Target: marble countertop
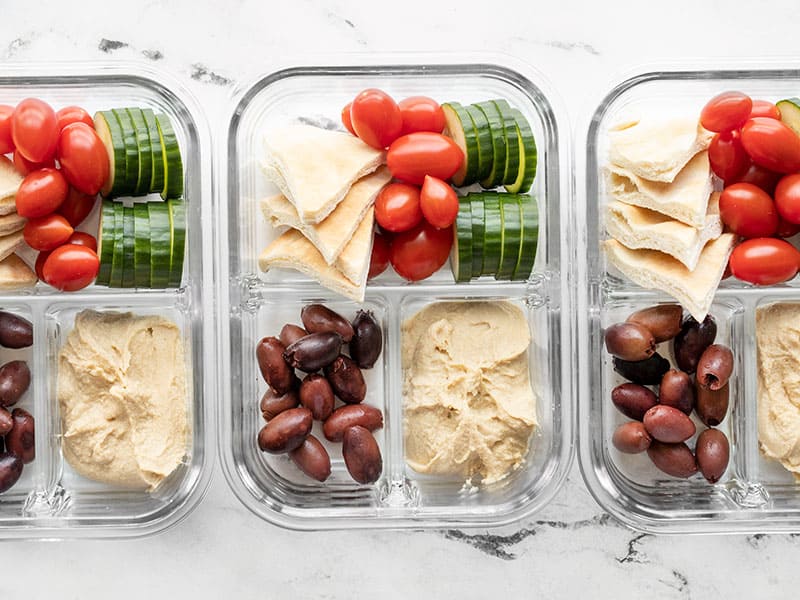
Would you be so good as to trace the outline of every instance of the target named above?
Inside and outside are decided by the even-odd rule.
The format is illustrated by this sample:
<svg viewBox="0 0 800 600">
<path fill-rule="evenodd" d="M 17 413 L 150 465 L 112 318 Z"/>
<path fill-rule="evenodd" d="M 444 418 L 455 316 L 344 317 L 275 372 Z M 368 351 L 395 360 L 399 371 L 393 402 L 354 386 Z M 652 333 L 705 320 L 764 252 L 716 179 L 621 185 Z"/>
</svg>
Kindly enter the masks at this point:
<svg viewBox="0 0 800 600">
<path fill-rule="evenodd" d="M 628 530 L 603 512 L 587 492 L 576 466 L 552 504 L 529 520 L 499 530 L 418 532 L 368 531 L 301 533 L 278 529 L 254 517 L 233 497 L 217 465 L 207 497 L 187 519 L 165 533 L 139 541 L 0 542 L 0 562 L 6 575 L 0 581 L 4 597 L 113 598 L 172 597 L 217 598 L 491 598 L 625 598 L 787 597 L 795 574 L 800 538 L 790 535 L 656 537 Z M 4 61 L 107 60 L 143 59 L 156 62 L 186 84 L 202 102 L 214 127 L 224 123 L 233 88 L 250 77 L 308 53 L 397 51 L 498 52 L 518 56 L 544 73 L 562 97 L 573 127 L 584 119 L 611 85 L 639 66 L 660 62 L 729 62 L 797 58 L 797 27 L 800 22 L 800 4 L 793 0 L 773 0 L 768 11 L 738 0 L 647 2 L 636 0 L 600 3 L 583 0 L 436 3 L 425 0 L 406 0 L 398 13 L 384 3 L 300 0 L 294 2 L 151 0 L 139 7 L 102 0 L 89 0 L 78 10 L 59 2 L 34 11 L 29 4 L 5 3 L 0 21 L 0 74 Z"/>
</svg>

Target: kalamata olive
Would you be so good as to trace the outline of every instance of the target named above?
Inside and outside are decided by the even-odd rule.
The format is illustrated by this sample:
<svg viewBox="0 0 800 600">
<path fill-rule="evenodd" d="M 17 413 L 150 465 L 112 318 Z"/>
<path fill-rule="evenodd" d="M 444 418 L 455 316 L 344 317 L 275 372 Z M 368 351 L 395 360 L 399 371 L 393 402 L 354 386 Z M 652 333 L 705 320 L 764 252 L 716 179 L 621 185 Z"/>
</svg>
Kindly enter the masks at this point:
<svg viewBox="0 0 800 600">
<path fill-rule="evenodd" d="M 7 450 L 19 456 L 24 464 L 32 462 L 35 458 L 35 425 L 33 416 L 22 408 L 15 408 L 12 412 L 12 416 L 14 423 L 10 432 L 6 435 L 5 440 Z"/>
<path fill-rule="evenodd" d="M 20 478 L 23 468 L 23 463 L 20 457 L 13 453 L 8 451 L 0 453 L 0 494 L 11 488 Z"/>
<path fill-rule="evenodd" d="M 652 333 L 644 327 L 635 323 L 616 323 L 605 330 L 605 342 L 608 352 L 614 356 L 627 361 L 642 361 L 652 356 L 655 352 L 656 346 L 655 339 Z"/>
<path fill-rule="evenodd" d="M 304 306 L 301 312 L 301 319 L 305 328 L 310 334 L 326 332 L 334 332 L 339 334 L 344 342 L 348 342 L 352 339 L 354 332 L 352 325 L 343 317 L 334 311 L 321 304 L 312 304 Z"/>
<path fill-rule="evenodd" d="M 698 323 L 691 315 L 683 324 L 680 331 L 674 340 L 674 354 L 678 368 L 688 374 L 695 372 L 700 358 L 706 348 L 712 344 L 716 338 L 717 328 L 715 320 L 711 315 L 707 315 L 702 323 Z"/>
<path fill-rule="evenodd" d="M 311 412 L 305 408 L 293 408 L 280 413 L 266 424 L 260 431 L 258 435 L 258 447 L 263 451 L 275 454 L 286 453 L 299 447 L 311 431 L 313 421 Z"/>
<path fill-rule="evenodd" d="M 284 347 L 280 340 L 274 337 L 265 337 L 259 341 L 256 347 L 256 356 L 261 373 L 267 384 L 279 394 L 284 394 L 291 390 L 295 382 L 295 374 L 284 359 Z"/>
<path fill-rule="evenodd" d="M 323 426 L 323 432 L 327 440 L 334 442 L 340 442 L 343 438 L 345 430 L 353 426 L 358 425 L 364 427 L 370 431 L 373 431 L 383 426 L 383 415 L 379 409 L 369 405 L 363 404 L 354 404 L 341 407 L 335 410 L 325 422 Z"/>
<path fill-rule="evenodd" d="M 656 395 L 649 389 L 641 385 L 630 383 L 624 383 L 614 388 L 611 393 L 612 401 L 617 408 L 626 416 L 637 421 L 641 421 L 647 411 L 658 403 Z"/>
<path fill-rule="evenodd" d="M 352 359 L 344 355 L 340 355 L 329 365 L 325 367 L 324 372 L 336 395 L 344 402 L 348 404 L 357 404 L 363 401 L 366 395 L 366 384 L 364 380 L 362 372 Z"/>
<path fill-rule="evenodd" d="M 693 383 L 689 375 L 681 371 L 670 369 L 663 377 L 659 387 L 659 404 L 673 407 L 690 416 L 695 404 L 695 392 Z"/>
<path fill-rule="evenodd" d="M 286 323 L 280 331 L 279 338 L 284 347 L 287 347 L 294 342 L 309 334 L 306 330 L 296 325 Z"/>
<path fill-rule="evenodd" d="M 354 332 L 353 337 L 349 344 L 350 354 L 353 359 L 360 368 L 365 369 L 372 368 L 380 355 L 383 342 L 381 329 L 370 311 L 358 310 L 352 325 Z"/>
<path fill-rule="evenodd" d="M 643 385 L 656 385 L 660 383 L 664 375 L 670 368 L 670 362 L 657 353 L 654 353 L 650 358 L 640 361 L 627 361 L 617 357 L 613 358 L 614 370 L 622 376 L 631 381 Z"/>
<path fill-rule="evenodd" d="M 648 455 L 656 467 L 665 473 L 672 476 L 682 478 L 687 478 L 695 474 L 698 469 L 694 454 L 685 443 L 664 443 L 653 439 L 647 451 Z"/>
<path fill-rule="evenodd" d="M 283 412 L 299 405 L 299 398 L 296 390 L 291 390 L 283 394 L 277 394 L 273 389 L 268 389 L 263 396 L 260 403 L 260 409 L 265 420 L 269 421 L 279 414 Z"/>
<path fill-rule="evenodd" d="M 647 411 L 643 419 L 643 424 L 652 438 L 665 443 L 679 443 L 687 440 L 695 434 L 696 428 L 693 421 L 682 411 L 671 406 L 658 405 Z"/>
<path fill-rule="evenodd" d="M 0 345 L 8 348 L 17 349 L 31 346 L 33 342 L 33 330 L 31 322 L 23 318 L 8 312 L 0 311 Z"/>
<path fill-rule="evenodd" d="M 729 400 L 729 385 L 727 384 L 718 390 L 714 390 L 698 384 L 696 388 L 696 412 L 701 421 L 708 427 L 714 427 L 720 424 L 724 420 L 728 410 Z"/>
<path fill-rule="evenodd" d="M 362 484 L 368 484 L 377 481 L 382 471 L 382 459 L 379 446 L 369 429 L 359 426 L 353 426 L 346 430 L 343 437 L 343 455 L 348 471 L 355 481 Z"/>
<path fill-rule="evenodd" d="M 713 344 L 708 346 L 701 356 L 697 366 L 697 371 L 696 378 L 700 386 L 708 388 L 713 391 L 718 390 L 726 385 L 733 370 L 733 362 L 734 360 L 732 351 L 726 346 L 718 344 Z"/>
<path fill-rule="evenodd" d="M 637 421 L 631 421 L 623 424 L 615 429 L 612 439 L 613 446 L 621 452 L 631 454 L 635 454 L 643 452 L 650 446 L 652 439 L 643 424 Z"/>
<path fill-rule="evenodd" d="M 289 452 L 289 457 L 300 470 L 309 477 L 321 482 L 327 480 L 331 473 L 331 463 L 329 454 L 320 441 L 313 435 L 309 434 L 308 436 L 299 447 Z"/>
<path fill-rule="evenodd" d="M 655 339 L 656 343 L 667 341 L 675 337 L 681 331 L 682 311 L 681 305 L 675 304 L 662 304 L 642 309 L 633 313 L 627 318 L 626 322 L 636 323 L 643 326 L 651 332 Z"/>
<path fill-rule="evenodd" d="M 0 407 L 0 436 L 5 436 L 13 428 L 14 422 L 12 415 L 6 408 Z"/>
<path fill-rule="evenodd" d="M 302 406 L 310 410 L 312 414 L 313 419 L 323 421 L 329 418 L 333 411 L 335 402 L 334 393 L 330 384 L 326 378 L 319 374 L 309 374 L 302 382 L 300 387 L 299 396 Z"/>
<path fill-rule="evenodd" d="M 15 360 L 7 363 L 0 367 L 0 405 L 8 407 L 16 403 L 27 390 L 30 384 L 31 374 L 28 366 L 25 361 Z"/>
<path fill-rule="evenodd" d="M 717 483 L 725 472 L 728 466 L 730 450 L 728 440 L 724 433 L 716 429 L 705 429 L 698 437 L 695 449 L 696 460 L 700 471 L 706 480 L 711 483 Z"/>
<path fill-rule="evenodd" d="M 322 332 L 320 333 L 312 333 L 294 342 L 286 348 L 283 354 L 285 361 L 292 367 L 310 373 L 318 370 L 332 363 L 340 353 L 342 344 L 342 337 L 336 332 Z"/>
</svg>

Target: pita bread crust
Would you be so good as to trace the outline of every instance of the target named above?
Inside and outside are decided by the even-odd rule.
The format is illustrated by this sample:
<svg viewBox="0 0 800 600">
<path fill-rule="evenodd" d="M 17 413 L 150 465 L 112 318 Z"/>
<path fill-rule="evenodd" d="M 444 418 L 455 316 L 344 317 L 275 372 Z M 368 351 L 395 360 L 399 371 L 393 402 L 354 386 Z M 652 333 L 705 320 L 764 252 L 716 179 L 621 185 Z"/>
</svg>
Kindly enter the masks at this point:
<svg viewBox="0 0 800 600">
<path fill-rule="evenodd" d="M 0 216 L 0 235 L 7 235 L 19 231 L 23 229 L 27 220 L 23 217 L 20 216 L 15 212 Z"/>
<path fill-rule="evenodd" d="M 35 274 L 26 263 L 15 254 L 10 254 L 0 262 L 0 289 L 5 290 L 16 290 L 28 288 L 34 286 L 38 280 Z"/>
<path fill-rule="evenodd" d="M 7 157 L 0 155 L 0 215 L 7 215 L 16 211 L 15 197 L 20 184 L 23 178 L 17 172 L 13 164 Z"/>
<path fill-rule="evenodd" d="M 355 284 L 359 286 L 366 282 L 371 256 L 373 242 L 374 214 L 374 207 L 370 206 L 365 216 L 357 228 L 350 241 L 336 260 L 335 264 L 336 268 Z"/>
<path fill-rule="evenodd" d="M 23 246 L 24 242 L 23 231 L 18 231 L 8 235 L 0 236 L 0 261 L 1 261 L 13 254 Z"/>
</svg>

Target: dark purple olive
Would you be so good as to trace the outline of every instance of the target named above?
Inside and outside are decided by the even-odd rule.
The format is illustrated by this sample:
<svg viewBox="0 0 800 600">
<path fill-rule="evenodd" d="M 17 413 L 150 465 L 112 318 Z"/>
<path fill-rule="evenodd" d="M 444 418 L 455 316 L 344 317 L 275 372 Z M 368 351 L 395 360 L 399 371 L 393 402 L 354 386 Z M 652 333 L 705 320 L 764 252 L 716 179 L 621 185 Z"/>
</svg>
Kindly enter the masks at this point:
<svg viewBox="0 0 800 600">
<path fill-rule="evenodd" d="M 31 322 L 23 318 L 8 312 L 0 311 L 0 345 L 8 348 L 17 349 L 31 346 L 33 342 L 33 330 Z"/>
<path fill-rule="evenodd" d="M 682 478 L 686 478 L 690 477 L 696 473 L 698 469 L 697 463 L 694 455 L 689 447 L 684 443 L 664 443 L 653 439 L 647 450 L 648 455 L 656 467 L 665 473 L 672 476 Z"/>
<path fill-rule="evenodd" d="M 312 333 L 294 342 L 288 346 L 283 354 L 284 359 L 291 367 L 296 368 L 308 373 L 314 372 L 332 363 L 339 355 L 343 341 L 341 336 L 334 332 L 322 332 L 320 333 Z"/>
<path fill-rule="evenodd" d="M 296 325 L 287 323 L 283 327 L 280 332 L 279 339 L 286 348 L 292 343 L 305 336 L 309 333 L 303 328 Z"/>
<path fill-rule="evenodd" d="M 716 429 L 705 429 L 698 437 L 695 448 L 696 460 L 700 471 L 707 481 L 711 483 L 718 482 L 725 472 L 728 465 L 730 452 L 728 440 L 724 433 Z"/>
<path fill-rule="evenodd" d="M 366 384 L 361 371 L 351 358 L 341 355 L 325 368 L 324 372 L 336 395 L 344 402 L 348 404 L 357 404 L 363 401 L 366 395 Z"/>
<path fill-rule="evenodd" d="M 611 392 L 612 401 L 617 408 L 626 416 L 637 421 L 641 421 L 647 411 L 658 403 L 657 396 L 649 389 L 639 384 L 625 383 L 615 387 Z"/>
<path fill-rule="evenodd" d="M 696 387 L 696 412 L 701 421 L 708 427 L 714 427 L 720 424 L 725 418 L 728 410 L 729 402 L 729 384 L 717 390 L 712 390 L 704 386 L 698 384 Z"/>
<path fill-rule="evenodd" d="M 25 464 L 32 462 L 35 458 L 35 428 L 34 417 L 22 408 L 15 408 L 12 412 L 12 416 L 14 423 L 12 429 L 5 437 L 5 441 L 7 449 L 20 457 Z"/>
<path fill-rule="evenodd" d="M 655 339 L 656 343 L 667 341 L 675 337 L 681 331 L 682 311 L 681 306 L 676 304 L 662 304 L 640 310 L 635 312 L 628 317 L 627 322 L 636 323 L 643 326 L 651 332 Z"/>
<path fill-rule="evenodd" d="M 299 399 L 298 394 L 295 390 L 291 390 L 284 394 L 279 394 L 270 388 L 266 391 L 261 400 L 260 405 L 260 409 L 265 420 L 269 421 L 281 413 L 289 409 L 299 406 Z"/>
<path fill-rule="evenodd" d="M 256 347 L 256 356 L 261 373 L 267 384 L 279 394 L 285 394 L 292 389 L 296 381 L 296 376 L 284 359 L 284 346 L 277 337 L 265 337 L 259 341 Z"/>
<path fill-rule="evenodd" d="M 688 374 L 695 373 L 700 358 L 707 347 L 714 343 L 717 331 L 716 323 L 712 315 L 707 315 L 702 323 L 698 323 L 691 315 L 683 324 L 680 333 L 674 338 L 674 354 L 678 368 Z"/>
<path fill-rule="evenodd" d="M 635 454 L 643 452 L 650 446 L 652 439 L 650 435 L 642 423 L 637 421 L 630 421 L 619 426 L 614 432 L 612 439 L 612 444 L 621 452 L 631 454 Z"/>
<path fill-rule="evenodd" d="M 311 411 L 313 419 L 323 421 L 329 418 L 333 411 L 335 404 L 334 393 L 331 386 L 326 377 L 316 373 L 313 373 L 306 376 L 302 382 L 300 387 L 299 396 L 302 406 Z"/>
<path fill-rule="evenodd" d="M 650 358 L 640 361 L 626 361 L 617 357 L 613 357 L 613 362 L 614 370 L 622 376 L 631 381 L 643 385 L 656 385 L 660 383 L 664 375 L 670 368 L 670 362 L 657 353 L 654 353 Z"/>
<path fill-rule="evenodd" d="M 381 329 L 370 311 L 359 310 L 352 324 L 354 332 L 353 337 L 349 344 L 350 354 L 352 358 L 360 368 L 365 369 L 372 368 L 380 355 L 382 348 L 383 342 Z"/>
<path fill-rule="evenodd" d="M 304 307 L 301 311 L 301 319 L 305 328 L 310 334 L 326 332 L 334 332 L 339 334 L 344 342 L 348 342 L 352 339 L 354 332 L 352 325 L 343 317 L 334 311 L 321 304 L 311 304 Z"/>
<path fill-rule="evenodd" d="M 0 367 L 0 405 L 7 407 L 16 403 L 28 389 L 31 379 L 31 374 L 28 366 L 25 361 L 15 360 L 7 363 Z"/>
<path fill-rule="evenodd" d="M 695 392 L 693 383 L 689 375 L 681 371 L 670 369 L 663 377 L 659 387 L 659 404 L 673 407 L 690 416 L 695 404 Z"/>
<path fill-rule="evenodd" d="M 0 453 L 0 493 L 7 491 L 19 480 L 23 469 L 23 463 L 20 457 L 13 453 L 8 451 Z"/>
<path fill-rule="evenodd" d="M 713 391 L 719 390 L 726 385 L 733 370 L 733 364 L 734 360 L 732 351 L 728 347 L 718 344 L 712 344 L 706 348 L 698 362 L 696 379 L 701 386 L 706 387 Z"/>
<path fill-rule="evenodd" d="M 14 421 L 11 413 L 5 407 L 0 407 L 0 436 L 4 436 L 10 432 L 14 425 Z"/>
<path fill-rule="evenodd" d="M 641 325 L 634 323 L 617 323 L 607 328 L 605 332 L 605 342 L 608 352 L 614 356 L 629 361 L 642 361 L 652 356 L 655 352 L 656 347 L 655 340 L 651 332 Z"/>
</svg>

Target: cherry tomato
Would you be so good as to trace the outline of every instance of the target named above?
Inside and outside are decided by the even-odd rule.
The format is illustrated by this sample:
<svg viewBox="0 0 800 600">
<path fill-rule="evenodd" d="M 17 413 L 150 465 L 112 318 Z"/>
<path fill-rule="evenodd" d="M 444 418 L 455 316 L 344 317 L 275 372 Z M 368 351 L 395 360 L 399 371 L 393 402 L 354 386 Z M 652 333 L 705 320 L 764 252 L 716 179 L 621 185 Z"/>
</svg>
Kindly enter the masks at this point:
<svg viewBox="0 0 800 600">
<path fill-rule="evenodd" d="M 383 149 L 390 145 L 400 134 L 402 127 L 402 118 L 399 107 L 389 95 L 379 89 L 369 88 L 358 94 L 351 104 L 350 115 L 353 129 L 361 140 L 374 148 Z"/>
<path fill-rule="evenodd" d="M 13 163 L 18 173 L 23 176 L 27 175 L 34 171 L 45 168 L 55 168 L 55 160 L 52 158 L 42 163 L 34 163 L 27 160 L 20 152 L 15 151 L 13 155 Z"/>
<path fill-rule="evenodd" d="M 456 218 L 459 208 L 459 201 L 455 190 L 448 184 L 440 179 L 426 175 L 420 193 L 420 206 L 425 219 L 436 228 L 451 227 Z"/>
<path fill-rule="evenodd" d="M 377 231 L 374 235 L 373 245 L 368 275 L 368 280 L 376 277 L 386 270 L 390 261 L 390 243 L 388 237 Z"/>
<path fill-rule="evenodd" d="M 16 195 L 16 208 L 19 215 L 26 218 L 34 218 L 46 216 L 58 209 L 67 196 L 69 187 L 65 178 L 56 168 L 46 168 L 32 172 L 25 177 L 20 185 Z"/>
<path fill-rule="evenodd" d="M 777 119 L 781 119 L 781 114 L 779 108 L 774 104 L 768 101 L 762 100 L 752 100 L 752 107 L 749 118 L 759 117 L 763 117 Z"/>
<path fill-rule="evenodd" d="M 420 207 L 420 189 L 412 185 L 401 183 L 390 183 L 381 190 L 375 201 L 375 216 L 378 223 L 383 229 L 392 232 L 400 232 L 409 230 L 419 224 L 424 217 Z"/>
<path fill-rule="evenodd" d="M 452 242 L 452 228 L 438 229 L 424 222 L 413 229 L 394 235 L 391 246 L 390 261 L 395 271 L 407 280 L 416 281 L 427 278 L 434 273 L 447 262 Z"/>
<path fill-rule="evenodd" d="M 719 199 L 719 207 L 721 219 L 729 229 L 738 235 L 747 238 L 767 237 L 774 235 L 777 229 L 779 217 L 774 203 L 768 194 L 753 184 L 743 183 L 738 183 L 725 188 L 722 192 Z"/>
<path fill-rule="evenodd" d="M 44 280 L 53 287 L 63 291 L 74 291 L 84 288 L 94 280 L 98 273 L 100 260 L 93 250 L 84 246 L 72 244 L 65 244 L 52 251 L 45 261 L 42 270 Z"/>
<path fill-rule="evenodd" d="M 45 281 L 44 277 L 43 268 L 45 263 L 51 252 L 48 251 L 38 252 L 37 258 L 35 264 L 35 270 L 38 280 Z"/>
<path fill-rule="evenodd" d="M 772 196 L 779 179 L 781 175 L 755 164 L 751 164 L 744 173 L 734 179 L 725 181 L 726 186 L 736 183 L 752 183 Z"/>
<path fill-rule="evenodd" d="M 52 250 L 67 242 L 67 241 L 73 233 L 73 228 L 63 216 L 56 214 L 50 214 L 43 217 L 29 219 L 26 223 L 23 230 L 24 239 L 29 246 L 35 250 L 46 251 Z"/>
<path fill-rule="evenodd" d="M 53 158 L 58 140 L 58 127 L 55 112 L 47 103 L 35 98 L 27 98 L 18 104 L 12 116 L 12 138 L 17 151 L 30 161 L 36 163 L 43 163 Z"/>
<path fill-rule="evenodd" d="M 787 238 L 792 237 L 800 232 L 800 224 L 792 223 L 787 221 L 782 218 L 779 218 L 779 222 L 777 230 L 775 236 L 782 238 Z"/>
<path fill-rule="evenodd" d="M 440 105 L 434 100 L 425 96 L 413 96 L 403 100 L 398 104 L 402 117 L 403 122 L 401 135 L 422 131 L 441 133 L 445 126 L 445 118 L 444 113 Z"/>
<path fill-rule="evenodd" d="M 719 133 L 714 135 L 708 149 L 708 156 L 711 168 L 716 175 L 724 180 L 733 179 L 742 174 L 750 164 L 750 160 L 741 143 L 738 132 L 733 131 L 729 132 Z"/>
<path fill-rule="evenodd" d="M 56 116 L 58 128 L 61 132 L 67 125 L 78 122 L 84 123 L 94 129 L 94 123 L 92 118 L 87 111 L 77 106 L 69 106 L 63 108 L 56 112 Z"/>
<path fill-rule="evenodd" d="M 418 185 L 422 184 L 426 175 L 430 175 L 446 181 L 462 166 L 464 158 L 462 150 L 449 138 L 437 133 L 427 132 L 417 132 L 402 136 L 392 143 L 387 153 L 387 164 L 393 176 L 401 180 Z"/>
<path fill-rule="evenodd" d="M 700 122 L 705 129 L 716 132 L 726 132 L 740 127 L 748 118 L 752 109 L 752 100 L 746 95 L 740 92 L 728 91 L 717 95 L 708 102 L 701 111 Z"/>
<path fill-rule="evenodd" d="M 66 243 L 83 246 L 89 248 L 96 253 L 97 251 L 97 241 L 95 237 L 85 232 L 75 231 L 69 238 Z"/>
<path fill-rule="evenodd" d="M 95 205 L 97 199 L 96 195 L 82 193 L 74 188 L 70 187 L 67 197 L 58 209 L 58 213 L 64 216 L 73 227 L 80 225 L 92 211 Z"/>
<path fill-rule="evenodd" d="M 788 222 L 796 224 L 800 223 L 800 174 L 793 174 L 782 177 L 775 188 L 775 203 L 780 216 Z"/>
<path fill-rule="evenodd" d="M 11 130 L 12 116 L 14 111 L 14 107 L 7 105 L 0 105 L 0 154 L 7 154 L 13 152 L 15 147 L 13 142 Z"/>
<path fill-rule="evenodd" d="M 74 123 L 66 126 L 59 137 L 58 154 L 61 168 L 68 182 L 79 191 L 89 194 L 97 194 L 107 180 L 109 173 L 109 162 L 107 150 L 95 130 L 84 123 Z"/>
<path fill-rule="evenodd" d="M 800 266 L 800 253 L 796 248 L 786 241 L 774 238 L 754 238 L 743 242 L 734 249 L 729 260 L 732 273 L 738 279 L 759 285 L 770 285 L 790 280 L 795 276 Z"/>
<path fill-rule="evenodd" d="M 800 137 L 782 122 L 771 118 L 757 117 L 747 121 L 741 131 L 741 140 L 744 148 L 751 158 L 753 162 L 770 170 L 782 173 L 788 173 L 800 171 Z"/>
<path fill-rule="evenodd" d="M 353 127 L 350 114 L 352 103 L 348 103 L 342 110 L 341 114 L 341 118 L 342 122 L 345 127 L 351 134 L 356 135 L 356 133 Z"/>
</svg>

